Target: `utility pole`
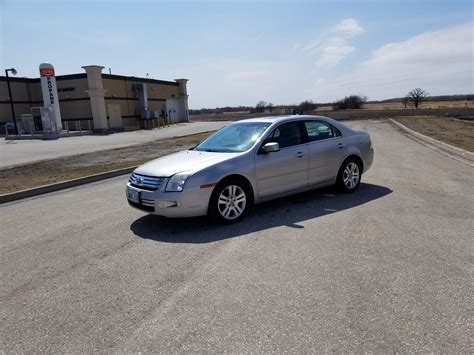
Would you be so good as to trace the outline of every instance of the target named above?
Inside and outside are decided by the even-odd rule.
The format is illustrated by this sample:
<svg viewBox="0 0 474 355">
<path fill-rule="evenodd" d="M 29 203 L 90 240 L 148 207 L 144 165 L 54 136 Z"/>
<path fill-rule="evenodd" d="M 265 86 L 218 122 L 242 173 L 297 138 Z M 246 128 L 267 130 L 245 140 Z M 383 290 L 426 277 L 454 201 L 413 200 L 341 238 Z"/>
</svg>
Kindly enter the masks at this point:
<svg viewBox="0 0 474 355">
<path fill-rule="evenodd" d="M 10 83 L 8 72 L 10 72 L 14 75 L 18 74 L 17 73 L 17 71 L 13 68 L 9 68 L 11 69 L 5 69 L 5 71 L 7 82 L 8 89 L 9 95 L 9 99 L 11 107 L 12 117 L 13 115 L 14 129 L 15 135 L 18 135 L 18 131 L 15 114 L 13 101 Z"/>
</svg>

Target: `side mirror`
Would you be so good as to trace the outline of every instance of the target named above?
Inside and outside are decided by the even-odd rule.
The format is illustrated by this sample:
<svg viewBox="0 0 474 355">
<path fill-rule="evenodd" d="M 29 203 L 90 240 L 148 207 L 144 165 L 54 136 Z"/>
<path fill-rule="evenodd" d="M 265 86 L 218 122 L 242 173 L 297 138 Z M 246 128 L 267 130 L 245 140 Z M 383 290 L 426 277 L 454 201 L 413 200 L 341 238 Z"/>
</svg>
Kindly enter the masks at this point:
<svg viewBox="0 0 474 355">
<path fill-rule="evenodd" d="M 275 142 L 268 142 L 270 143 L 266 143 L 263 147 L 262 146 L 263 152 L 268 153 L 273 152 L 277 152 L 280 150 L 279 143 Z"/>
</svg>

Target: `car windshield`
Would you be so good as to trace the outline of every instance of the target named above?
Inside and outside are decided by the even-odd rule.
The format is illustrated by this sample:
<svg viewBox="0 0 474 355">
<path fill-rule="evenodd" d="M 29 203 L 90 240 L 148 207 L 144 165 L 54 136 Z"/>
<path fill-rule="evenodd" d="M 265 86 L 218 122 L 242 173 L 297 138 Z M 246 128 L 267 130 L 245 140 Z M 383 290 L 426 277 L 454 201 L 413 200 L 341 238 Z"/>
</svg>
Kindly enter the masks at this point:
<svg viewBox="0 0 474 355">
<path fill-rule="evenodd" d="M 263 122 L 251 122 L 247 123 L 236 123 L 225 127 L 213 134 L 194 148 L 194 150 L 200 151 L 219 152 L 242 152 L 248 150 L 257 140 L 269 126 L 271 123 Z"/>
</svg>

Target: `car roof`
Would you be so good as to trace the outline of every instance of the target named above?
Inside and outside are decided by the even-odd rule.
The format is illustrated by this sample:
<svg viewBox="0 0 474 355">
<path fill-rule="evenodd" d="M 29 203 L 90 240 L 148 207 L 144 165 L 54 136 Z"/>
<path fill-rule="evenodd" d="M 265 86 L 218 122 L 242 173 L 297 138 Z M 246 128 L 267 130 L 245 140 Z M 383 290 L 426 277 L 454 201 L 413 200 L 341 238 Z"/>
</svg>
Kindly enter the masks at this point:
<svg viewBox="0 0 474 355">
<path fill-rule="evenodd" d="M 328 117 L 323 116 L 309 115 L 285 115 L 283 116 L 270 116 L 253 118 L 236 121 L 237 122 L 266 122 L 275 123 L 279 122 L 295 120 L 310 119 L 319 119 L 324 121 L 333 122 L 334 120 Z"/>
<path fill-rule="evenodd" d="M 353 129 L 336 120 L 329 117 L 324 116 L 310 115 L 286 115 L 284 116 L 271 116 L 246 119 L 234 122 L 233 124 L 239 123 L 254 122 L 264 122 L 271 123 L 271 127 L 277 124 L 282 122 L 286 122 L 304 120 L 317 120 L 324 121 L 336 127 L 346 135 L 350 135 L 356 133 Z"/>
</svg>

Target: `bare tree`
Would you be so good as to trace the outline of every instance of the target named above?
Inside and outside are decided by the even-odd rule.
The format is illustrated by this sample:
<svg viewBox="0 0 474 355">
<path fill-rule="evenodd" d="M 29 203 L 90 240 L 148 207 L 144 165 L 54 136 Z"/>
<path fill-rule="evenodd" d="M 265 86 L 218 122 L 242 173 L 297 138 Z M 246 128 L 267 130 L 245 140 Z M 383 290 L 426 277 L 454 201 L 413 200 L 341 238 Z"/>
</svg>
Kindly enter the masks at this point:
<svg viewBox="0 0 474 355">
<path fill-rule="evenodd" d="M 268 104 L 264 101 L 259 101 L 256 105 L 256 112 L 264 112 L 267 105 Z"/>
<path fill-rule="evenodd" d="M 423 90 L 420 88 L 416 88 L 414 89 L 408 93 L 408 97 L 411 102 L 413 102 L 414 105 L 416 109 L 417 109 L 420 104 L 424 101 L 427 96 L 427 93 Z"/>
<path fill-rule="evenodd" d="M 268 109 L 270 113 L 272 113 L 273 107 L 274 105 L 272 103 L 268 103 L 267 106 Z"/>
<path fill-rule="evenodd" d="M 408 95 L 404 97 L 401 100 L 401 102 L 404 106 L 404 108 L 407 108 L 408 102 L 409 104 L 410 98 L 408 96 Z"/>
<path fill-rule="evenodd" d="M 317 104 L 310 100 L 306 100 L 302 102 L 298 105 L 298 108 L 304 111 L 309 111 L 313 110 L 317 108 Z"/>
</svg>

